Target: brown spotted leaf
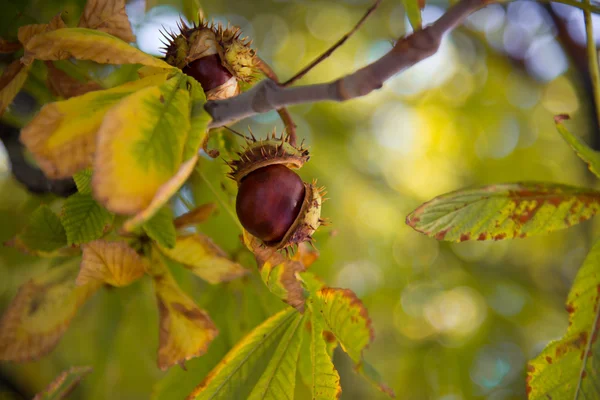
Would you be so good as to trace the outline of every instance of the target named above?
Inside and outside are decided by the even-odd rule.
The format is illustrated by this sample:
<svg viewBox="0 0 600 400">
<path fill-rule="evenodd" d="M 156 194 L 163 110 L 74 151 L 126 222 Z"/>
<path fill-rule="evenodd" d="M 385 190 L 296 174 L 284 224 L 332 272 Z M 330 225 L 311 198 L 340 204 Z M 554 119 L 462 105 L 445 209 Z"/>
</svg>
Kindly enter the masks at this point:
<svg viewBox="0 0 600 400">
<path fill-rule="evenodd" d="M 213 203 L 209 203 L 199 206 L 192 210 L 178 217 L 174 221 L 175 227 L 179 229 L 199 224 L 207 220 L 215 211 L 218 207 Z"/>
<path fill-rule="evenodd" d="M 0 117 L 12 102 L 14 98 L 22 88 L 27 78 L 30 67 L 22 64 L 19 60 L 15 60 L 5 69 L 0 77 Z"/>
<path fill-rule="evenodd" d="M 33 400 L 60 400 L 66 398 L 86 375 L 92 372 L 92 367 L 84 366 L 86 367 L 73 367 L 63 372 L 42 391 L 37 394 L 36 395 Z"/>
<path fill-rule="evenodd" d="M 149 272 L 153 279 L 159 312 L 159 335 L 158 366 L 161 370 L 165 370 L 174 365 L 178 364 L 183 365 L 185 361 L 205 353 L 208 346 L 217 335 L 218 330 L 206 312 L 198 307 L 193 300 L 181 290 L 165 265 L 157 251 L 153 249 L 151 264 Z"/>
<path fill-rule="evenodd" d="M 231 260 L 224 251 L 217 246 L 208 236 L 198 233 L 192 234 L 181 235 L 177 237 L 174 248 L 160 247 L 161 252 L 170 258 L 182 264 L 193 273 L 203 279 L 212 284 L 228 281 L 235 279 L 247 274 L 249 272 L 239 264 Z"/>
<path fill-rule="evenodd" d="M 436 239 L 455 242 L 470 240 L 499 240 L 507 238 L 525 237 L 544 234 L 569 227 L 589 219 L 595 215 L 600 208 L 600 191 L 553 183 L 515 183 L 495 185 L 472 189 L 461 190 L 440 196 L 420 206 L 407 217 L 406 223 L 418 231 Z"/>
<path fill-rule="evenodd" d="M 126 286 L 138 279 L 145 273 L 145 266 L 144 259 L 126 243 L 122 242 L 100 240 L 96 240 L 82 246 L 83 254 L 79 274 L 76 280 L 76 285 L 79 286 L 93 282 L 106 283 L 117 287 Z"/>
<path fill-rule="evenodd" d="M 534 359 L 528 363 L 527 392 L 529 400 L 564 399 L 600 399 L 600 371 L 598 367 L 600 360 L 600 346 L 598 342 L 598 337 L 600 330 L 600 241 L 597 241 L 588 254 L 577 275 L 567 300 L 566 310 L 569 314 L 569 327 L 564 337 L 559 340 L 552 342 Z"/>
<path fill-rule="evenodd" d="M 71 263 L 49 269 L 41 275 L 32 279 L 20 287 L 16 296 L 9 305 L 0 322 L 0 360 L 21 362 L 38 359 L 49 352 L 56 346 L 80 307 L 100 286 L 96 284 L 92 284 L 76 287 L 75 282 L 77 267 L 75 263 Z"/>
<path fill-rule="evenodd" d="M 121 39 L 127 42 L 132 42 L 136 40 L 133 34 L 130 23 L 125 10 L 125 0 L 88 0 L 78 23 L 78 27 L 96 29 L 108 33 Z"/>
<path fill-rule="evenodd" d="M 101 85 L 93 81 L 82 82 L 56 67 L 52 61 L 46 61 L 45 63 L 48 71 L 47 80 L 47 84 L 53 95 L 67 99 L 73 97 L 82 95 L 89 92 L 103 89 Z"/>
</svg>

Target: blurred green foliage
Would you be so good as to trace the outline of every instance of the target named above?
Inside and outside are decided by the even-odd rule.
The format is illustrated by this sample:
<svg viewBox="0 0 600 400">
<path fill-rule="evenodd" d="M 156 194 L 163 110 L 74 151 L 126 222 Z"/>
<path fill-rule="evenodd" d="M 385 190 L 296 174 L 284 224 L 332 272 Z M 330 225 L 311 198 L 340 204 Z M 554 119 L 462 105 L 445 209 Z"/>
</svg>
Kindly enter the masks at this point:
<svg viewBox="0 0 600 400">
<path fill-rule="evenodd" d="M 454 244 L 438 243 L 404 225 L 405 216 L 424 201 L 436 195 L 467 186 L 528 180 L 538 180 L 596 186 L 585 166 L 556 132 L 553 114 L 571 113 L 570 130 L 593 142 L 597 132 L 582 79 L 573 64 L 549 77 L 502 51 L 512 15 L 499 6 L 500 23 L 491 18 L 484 30 L 475 19 L 446 39 L 437 55 L 389 81 L 381 90 L 349 103 L 302 105 L 290 109 L 311 152 L 311 161 L 299 172 L 305 181 L 315 178 L 328 189 L 330 200 L 323 206 L 323 215 L 334 222 L 315 237 L 322 257 L 310 268 L 331 286 L 352 288 L 368 307 L 377 337 L 365 356 L 402 399 L 509 399 L 525 397 L 525 364 L 550 341 L 563 335 L 568 324 L 564 301 L 597 227 L 593 221 L 546 236 L 510 241 Z M 158 318 L 150 282 L 147 278 L 123 289 L 103 289 L 85 305 L 56 349 L 41 361 L 21 364 L 0 363 L 0 394 L 7 398 L 30 398 L 62 371 L 74 365 L 92 365 L 94 370 L 73 393 L 72 399 L 179 399 L 186 395 L 245 333 L 285 305 L 268 293 L 256 272 L 247 279 L 211 287 L 180 268 L 172 270 L 181 287 L 208 311 L 221 332 L 206 354 L 187 363 L 187 372 L 177 367 L 162 373 L 156 365 Z M 269 62 L 284 80 L 326 49 L 356 22 L 370 3 L 365 0 L 330 1 L 204 0 L 201 4 L 206 17 L 240 26 L 253 40 L 259 55 Z M 299 82 L 306 84 L 330 80 L 365 65 L 390 48 L 392 41 L 410 29 L 400 1 L 387 1 L 349 42 Z M 225 177 L 226 165 L 220 160 L 205 159 L 182 194 L 192 203 L 218 202 L 219 211 L 201 229 L 247 266 L 254 263 L 239 241 L 240 230 L 231 212 L 236 185 Z M 19 25 L 46 21 L 62 10 L 66 24 L 75 25 L 85 0 L 1 0 L 0 37 L 11 38 Z M 0 146 L 0 243 L 10 239 L 22 228 L 33 210 L 51 198 L 31 196 L 14 180 Z M 157 49 L 160 24 L 173 27 L 183 1 L 167 0 L 146 11 L 144 1 L 131 1 L 127 8 L 142 51 Z M 12 248 L 1 247 L 0 256 L 0 309 L 4 309 L 21 284 L 56 261 L 23 255 Z M 337 349 L 335 356 L 343 387 L 342 399 L 385 398 L 356 376 L 346 355 Z M 274 127 L 283 128 L 275 112 L 237 123 L 236 129 L 264 135 Z M 236 137 L 224 131 L 210 142 L 227 159 L 238 146 Z M 132 70 L 91 67 L 96 75 L 115 81 L 126 80 Z M 42 103 L 50 99 L 42 87 L 29 84 L 25 89 Z M 444 3 L 425 8 L 424 21 L 442 12 Z M 556 32 L 539 24 L 534 33 L 555 40 Z M 298 399 L 309 394 L 302 385 L 297 385 Z M 175 210 L 184 211 L 183 203 L 175 200 Z M 558 57 L 547 65 L 560 64 Z"/>
</svg>

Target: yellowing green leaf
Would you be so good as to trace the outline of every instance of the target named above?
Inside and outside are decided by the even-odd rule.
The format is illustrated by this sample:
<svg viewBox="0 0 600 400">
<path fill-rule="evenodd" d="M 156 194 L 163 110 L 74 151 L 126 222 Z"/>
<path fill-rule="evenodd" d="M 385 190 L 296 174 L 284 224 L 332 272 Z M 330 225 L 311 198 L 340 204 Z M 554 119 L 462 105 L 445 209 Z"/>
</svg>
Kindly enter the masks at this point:
<svg viewBox="0 0 600 400">
<path fill-rule="evenodd" d="M 297 315 L 286 331 L 267 367 L 248 398 L 250 400 L 257 400 L 270 399 L 277 400 L 287 398 L 292 398 L 295 388 L 297 363 L 303 337 L 301 330 L 305 319 L 301 315 Z"/>
<path fill-rule="evenodd" d="M 102 86 L 96 82 L 88 80 L 89 81 L 81 81 L 71 76 L 62 70 L 56 67 L 52 61 L 46 61 L 45 63 L 48 71 L 46 83 L 54 96 L 62 97 L 66 99 L 77 96 L 79 96 L 92 91 L 103 90 Z"/>
<path fill-rule="evenodd" d="M 331 330 L 340 343 L 344 350 L 357 365 L 362 361 L 362 352 L 370 343 L 374 338 L 374 334 L 368 312 L 361 301 L 352 290 L 326 287 L 319 290 L 316 295 L 314 307 L 317 307 L 325 322 L 327 329 Z"/>
<path fill-rule="evenodd" d="M 86 243 L 101 237 L 112 223 L 114 216 L 95 201 L 91 194 L 87 194 L 75 193 L 66 200 L 62 209 L 61 220 L 67 235 L 67 240 L 69 245 Z"/>
<path fill-rule="evenodd" d="M 178 229 L 199 224 L 205 221 L 213 214 L 217 207 L 214 203 L 208 203 L 200 206 L 176 218 L 174 222 L 176 229 Z"/>
<path fill-rule="evenodd" d="M 262 374 L 265 364 L 270 359 L 269 353 L 287 329 L 297 316 L 297 312 L 293 308 L 288 308 L 274 315 L 257 327 L 236 344 L 204 380 L 186 399 L 190 400 L 194 399 L 201 400 L 208 399 L 212 400 L 245 399 L 256 381 Z"/>
<path fill-rule="evenodd" d="M 97 290 L 99 286 L 89 284 L 75 288 L 75 277 L 77 273 L 76 264 L 70 263 L 49 270 L 21 286 L 16 296 L 9 305 L 0 322 L 0 360 L 21 362 L 37 359 L 51 351 L 57 344 L 81 305 Z"/>
<path fill-rule="evenodd" d="M 182 365 L 187 360 L 204 354 L 208 346 L 219 332 L 205 311 L 201 309 L 181 290 L 154 249 L 150 269 L 154 284 L 159 312 L 159 336 L 158 367 L 164 370 L 176 364 Z"/>
<path fill-rule="evenodd" d="M 194 78 L 188 77 L 188 85 L 190 89 L 191 105 L 190 111 L 191 115 L 190 119 L 191 121 L 190 132 L 184 148 L 184 160 L 197 154 L 203 141 L 206 137 L 208 130 L 208 125 L 211 120 L 211 117 L 203 106 L 206 104 L 206 96 L 201 86 Z"/>
<path fill-rule="evenodd" d="M 138 279 L 145 273 L 145 264 L 143 258 L 125 242 L 119 242 L 100 240 L 96 240 L 82 246 L 83 254 L 79 274 L 76 280 L 77 287 L 92 282 L 106 283 L 118 287 L 126 286 Z"/>
<path fill-rule="evenodd" d="M 189 93 L 185 88 L 185 77 L 181 74 L 156 87 L 151 87 L 138 91 L 125 99 L 107 113 L 98 133 L 97 151 L 94 163 L 93 187 L 96 198 L 111 211 L 124 214 L 135 214 L 149 207 L 159 189 L 173 177 L 181 166 L 184 146 L 190 127 L 189 113 Z"/>
<path fill-rule="evenodd" d="M 105 32 L 121 39 L 127 42 L 133 42 L 135 40 L 125 8 L 125 0 L 88 0 L 78 23 L 78 27 L 96 29 Z"/>
<path fill-rule="evenodd" d="M 414 30 L 418 30 L 422 28 L 422 23 L 421 10 L 420 3 L 419 5 L 420 0 L 403 0 L 405 11 L 409 21 Z"/>
<path fill-rule="evenodd" d="M 598 177 L 600 177 L 600 152 L 596 151 L 589 147 L 578 137 L 570 133 L 564 125 L 563 121 L 570 118 L 566 115 L 559 115 L 555 117 L 556 128 L 563 138 L 571 147 L 581 159 L 587 163 L 590 170 L 593 173 Z"/>
<path fill-rule="evenodd" d="M 46 175 L 52 178 L 68 178 L 78 171 L 91 165 L 94 154 L 96 150 L 97 132 L 108 110 L 124 98 L 141 89 L 151 86 L 159 85 L 167 80 L 168 74 L 164 73 L 152 76 L 125 84 L 108 90 L 96 91 L 64 101 L 46 104 L 36 116 L 21 132 L 21 140 L 34 157 Z"/>
<path fill-rule="evenodd" d="M 33 400 L 58 400 L 66 398 L 86 375 L 92 372 L 92 367 L 86 367 L 73 367 L 63 372 L 47 387 L 41 392 L 36 395 Z"/>
<path fill-rule="evenodd" d="M 83 28 L 66 28 L 38 34 L 33 37 L 24 45 L 27 56 L 42 60 L 63 60 L 71 58 L 83 60 L 89 60 L 104 64 L 139 64 L 163 68 L 173 68 L 165 62 L 133 47 L 120 39 L 106 33 L 95 30 Z"/>
<path fill-rule="evenodd" d="M 15 60 L 5 69 L 0 77 L 0 117 L 12 102 L 14 98 L 23 86 L 27 78 L 30 65 L 26 66 L 22 64 L 19 60 Z"/>
<path fill-rule="evenodd" d="M 420 206 L 407 217 L 406 223 L 418 231 L 436 239 L 455 242 L 469 240 L 496 240 L 544 234 L 569 227 L 589 219 L 595 215 L 600 208 L 600 191 L 552 183 L 516 183 L 495 185 L 473 189 L 461 190 L 440 196 Z"/>
<path fill-rule="evenodd" d="M 313 400 L 325 400 L 338 399 L 341 394 L 340 377 L 332 362 L 331 357 L 327 350 L 327 343 L 323 338 L 324 326 L 325 322 L 319 310 L 315 308 L 313 303 L 310 307 L 311 321 L 311 337 L 310 354 L 312 369 L 311 391 Z"/>
<path fill-rule="evenodd" d="M 192 158 L 182 164 L 176 174 L 159 188 L 148 207 L 129 219 L 124 223 L 123 228 L 126 231 L 132 231 L 153 217 L 159 209 L 169 201 L 169 200 L 179 189 L 185 182 L 194 169 L 194 167 L 198 159 L 198 155 L 194 155 Z"/>
<path fill-rule="evenodd" d="M 193 273 L 203 279 L 212 284 L 228 281 L 243 276 L 249 272 L 239 264 L 230 260 L 225 252 L 216 245 L 208 236 L 200 234 L 187 234 L 177 237 L 174 247 L 170 249 L 162 247 L 160 249 L 166 256 L 182 264 Z"/>
<path fill-rule="evenodd" d="M 145 231 L 147 235 L 163 248 L 173 248 L 176 243 L 176 231 L 173 222 L 173 215 L 171 209 L 165 206 L 158 211 L 154 216 L 142 225 L 143 230 Z"/>
<path fill-rule="evenodd" d="M 40 252 L 50 253 L 59 249 L 67 245 L 67 239 L 65 231 L 59 217 L 46 205 L 42 205 L 35 211 L 31 215 L 28 223 L 25 227 L 22 232 L 15 237 L 27 250 L 33 253 Z"/>
<path fill-rule="evenodd" d="M 183 0 L 183 11 L 184 15 L 188 21 L 198 21 L 201 10 L 200 4 L 199 0 Z"/>
<path fill-rule="evenodd" d="M 79 193 L 84 194 L 90 194 L 92 191 L 91 183 L 92 179 L 92 173 L 93 173 L 91 168 L 86 168 L 86 169 L 79 171 L 73 175 L 73 178 L 77 187 Z"/>
<path fill-rule="evenodd" d="M 552 342 L 533 360 L 528 364 L 527 391 L 529 400 L 544 399 L 594 399 L 600 397 L 600 373 L 597 366 L 600 361 L 600 346 L 597 340 L 600 330 L 600 241 L 596 241 L 586 258 L 576 277 L 575 281 L 569 294 L 566 308 L 569 314 L 569 327 L 565 335 L 562 339 Z"/>
</svg>

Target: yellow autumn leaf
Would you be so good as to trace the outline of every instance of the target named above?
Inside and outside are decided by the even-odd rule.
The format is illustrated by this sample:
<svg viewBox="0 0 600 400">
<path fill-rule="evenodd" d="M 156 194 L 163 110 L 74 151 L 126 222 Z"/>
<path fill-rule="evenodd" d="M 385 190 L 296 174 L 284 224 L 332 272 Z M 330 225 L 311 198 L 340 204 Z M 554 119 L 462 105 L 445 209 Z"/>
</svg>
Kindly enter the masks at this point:
<svg viewBox="0 0 600 400">
<path fill-rule="evenodd" d="M 23 362 L 37 359 L 51 351 L 57 344 L 82 304 L 99 288 L 99 284 L 89 284 L 75 288 L 75 277 L 77 273 L 77 267 L 75 263 L 69 263 L 48 270 L 40 276 L 34 278 L 21 286 L 16 296 L 9 305 L 0 322 L 0 360 Z"/>
<path fill-rule="evenodd" d="M 138 227 L 155 215 L 158 210 L 162 207 L 185 182 L 193 170 L 198 158 L 195 154 L 191 159 L 183 163 L 175 175 L 160 187 L 149 205 L 145 209 L 123 223 L 123 231 L 131 231 Z"/>
<path fill-rule="evenodd" d="M 83 254 L 79 274 L 76 280 L 76 285 L 81 286 L 92 282 L 105 283 L 119 287 L 128 285 L 142 276 L 145 272 L 145 266 L 143 258 L 125 242 L 121 242 L 100 240 L 95 240 L 82 246 Z"/>
<path fill-rule="evenodd" d="M 0 77 L 0 117 L 12 102 L 14 98 L 22 88 L 27 78 L 30 67 L 22 64 L 19 60 L 15 60 L 5 69 Z"/>
<path fill-rule="evenodd" d="M 25 45 L 25 56 L 43 60 L 63 60 L 71 58 L 83 60 L 89 60 L 103 64 L 139 64 L 169 69 L 174 68 L 163 61 L 139 50 L 118 38 L 104 32 L 85 28 L 65 28 L 53 31 L 41 33 L 34 36 Z"/>
<path fill-rule="evenodd" d="M 42 33 L 65 28 L 67 27 L 62 19 L 61 14 L 57 14 L 48 24 L 32 24 L 23 26 L 19 28 L 18 33 L 18 39 L 20 43 L 24 46 L 35 36 Z"/>
<path fill-rule="evenodd" d="M 203 279 L 212 284 L 228 281 L 243 276 L 249 272 L 239 264 L 229 259 L 226 253 L 215 244 L 208 236 L 201 234 L 188 234 L 177 237 L 175 247 L 171 249 L 164 247 L 160 247 L 160 250 L 168 257 L 182 264 L 193 273 Z"/>
<path fill-rule="evenodd" d="M 76 172 L 91 165 L 96 146 L 96 134 L 107 111 L 114 105 L 127 96 L 141 89 L 151 86 L 159 85 L 167 79 L 168 74 L 164 73 L 133 81 L 111 89 L 92 92 L 64 101 L 46 104 L 34 118 L 21 132 L 21 141 L 33 155 L 39 165 L 46 175 L 52 178 L 64 178 L 72 176 Z"/>
<path fill-rule="evenodd" d="M 127 42 L 133 42 L 135 40 L 125 8 L 125 0 L 88 0 L 78 23 L 78 27 L 96 29 L 108 33 L 121 39 Z"/>
<path fill-rule="evenodd" d="M 206 312 L 198 307 L 191 298 L 186 295 L 177 284 L 162 260 L 160 255 L 153 249 L 151 265 L 149 271 L 153 279 L 159 312 L 159 335 L 158 366 L 161 370 L 165 370 L 174 365 L 178 364 L 182 365 L 185 361 L 205 353 L 209 345 L 219 332 Z"/>
<path fill-rule="evenodd" d="M 116 213 L 127 214 L 136 214 L 149 207 L 160 188 L 176 174 L 181 165 L 184 146 L 190 126 L 189 115 L 189 93 L 185 88 L 185 78 L 180 74 L 159 86 L 151 87 L 138 91 L 125 99 L 107 113 L 98 133 L 97 152 L 94 162 L 94 173 L 92 183 L 95 196 L 107 209 Z"/>
</svg>

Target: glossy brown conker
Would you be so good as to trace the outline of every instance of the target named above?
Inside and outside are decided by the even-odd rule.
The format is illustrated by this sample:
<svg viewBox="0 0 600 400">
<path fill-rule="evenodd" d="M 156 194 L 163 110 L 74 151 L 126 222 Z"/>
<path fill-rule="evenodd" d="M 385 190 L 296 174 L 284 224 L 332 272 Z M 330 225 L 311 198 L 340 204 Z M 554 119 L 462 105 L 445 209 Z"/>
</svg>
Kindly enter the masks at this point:
<svg viewBox="0 0 600 400">
<path fill-rule="evenodd" d="M 305 187 L 300 177 L 292 170 L 281 164 L 275 164 L 255 170 L 243 178 L 239 187 L 236 202 L 236 211 L 241 224 L 249 233 L 267 243 L 271 243 L 281 241 L 299 215 L 305 197 Z"/>
<path fill-rule="evenodd" d="M 201 84 L 204 91 L 208 91 L 225 83 L 233 76 L 222 64 L 218 54 L 212 54 L 198 59 L 189 63 L 182 69 L 183 73 L 194 78 Z"/>
</svg>

